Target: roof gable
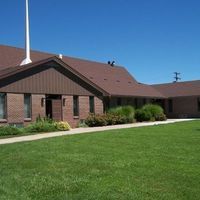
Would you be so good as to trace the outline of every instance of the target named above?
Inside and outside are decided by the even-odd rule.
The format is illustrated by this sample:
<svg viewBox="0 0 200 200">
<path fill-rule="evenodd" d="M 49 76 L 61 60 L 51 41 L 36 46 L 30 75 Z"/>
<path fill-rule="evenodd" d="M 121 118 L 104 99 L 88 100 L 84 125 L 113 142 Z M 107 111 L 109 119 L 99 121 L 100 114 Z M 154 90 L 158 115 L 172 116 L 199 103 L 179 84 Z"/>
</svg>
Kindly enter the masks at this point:
<svg viewBox="0 0 200 200">
<path fill-rule="evenodd" d="M 59 58 L 53 57 L 48 59 L 29 64 L 25 66 L 20 66 L 4 69 L 6 70 L 1 71 L 0 76 L 0 92 L 18 92 L 39 93 L 60 94 L 89 95 L 93 94 L 98 95 L 102 95 L 102 90 L 98 88 L 93 85 L 86 79 L 79 74 L 75 71 L 61 62 Z M 44 87 L 48 88 L 45 91 Z M 40 86 L 42 89 L 41 91 Z"/>
</svg>

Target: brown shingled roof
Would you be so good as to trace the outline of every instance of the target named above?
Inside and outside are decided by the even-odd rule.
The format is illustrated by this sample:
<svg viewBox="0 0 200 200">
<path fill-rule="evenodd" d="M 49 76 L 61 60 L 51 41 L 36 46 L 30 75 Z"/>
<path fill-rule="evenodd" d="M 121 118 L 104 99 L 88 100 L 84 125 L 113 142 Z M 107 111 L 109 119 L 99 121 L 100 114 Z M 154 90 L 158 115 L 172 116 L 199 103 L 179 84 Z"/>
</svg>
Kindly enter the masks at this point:
<svg viewBox="0 0 200 200">
<path fill-rule="evenodd" d="M 162 84 L 152 85 L 154 88 L 167 97 L 175 97 L 192 96 L 199 96 L 200 94 L 200 80 L 195 80 L 197 81 L 178 82 L 174 83 L 170 83 Z"/>
<path fill-rule="evenodd" d="M 131 96 L 144 97 L 161 98 L 165 97 L 163 95 L 151 86 L 143 84 L 138 83 L 128 72 L 125 68 L 117 66 L 113 67 L 107 64 L 91 61 L 63 56 L 62 61 L 72 68 L 106 92 L 113 96 Z M 19 66 L 24 57 L 24 49 L 12 47 L 8 46 L 0 45 L 0 75 L 19 68 L 15 66 Z M 39 51 L 31 51 L 31 58 L 33 63 L 50 58 L 57 55 L 54 54 L 38 52 Z"/>
</svg>

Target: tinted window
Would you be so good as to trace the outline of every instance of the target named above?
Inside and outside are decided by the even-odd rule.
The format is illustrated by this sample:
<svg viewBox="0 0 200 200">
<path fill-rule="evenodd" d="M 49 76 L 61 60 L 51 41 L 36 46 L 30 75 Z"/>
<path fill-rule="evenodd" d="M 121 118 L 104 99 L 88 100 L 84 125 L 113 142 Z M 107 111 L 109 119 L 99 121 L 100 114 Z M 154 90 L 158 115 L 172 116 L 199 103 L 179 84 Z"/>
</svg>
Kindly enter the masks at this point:
<svg viewBox="0 0 200 200">
<path fill-rule="evenodd" d="M 31 118 L 31 95 L 29 94 L 25 94 L 24 97 L 24 118 Z"/>
<path fill-rule="evenodd" d="M 73 112 L 74 116 L 79 116 L 79 107 L 78 96 L 74 96 L 73 99 Z"/>
<path fill-rule="evenodd" d="M 89 98 L 90 112 L 90 113 L 94 113 L 94 109 L 95 111 L 94 106 L 94 96 L 90 96 Z"/>
<path fill-rule="evenodd" d="M 173 101 L 174 100 L 170 99 L 168 101 L 168 110 L 169 112 L 173 112 Z"/>
<path fill-rule="evenodd" d="M 5 110 L 6 104 L 5 106 L 6 102 L 6 94 L 4 93 L 0 93 L 0 119 L 5 119 L 6 117 L 6 108 Z"/>
</svg>

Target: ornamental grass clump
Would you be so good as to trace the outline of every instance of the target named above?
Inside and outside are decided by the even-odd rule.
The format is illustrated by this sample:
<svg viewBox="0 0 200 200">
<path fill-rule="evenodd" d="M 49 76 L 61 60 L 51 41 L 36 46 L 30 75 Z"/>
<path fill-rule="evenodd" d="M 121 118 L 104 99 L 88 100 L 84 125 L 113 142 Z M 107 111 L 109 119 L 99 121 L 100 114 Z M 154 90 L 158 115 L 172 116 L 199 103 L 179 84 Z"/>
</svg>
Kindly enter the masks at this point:
<svg viewBox="0 0 200 200">
<path fill-rule="evenodd" d="M 164 111 L 162 107 L 158 105 L 152 104 L 147 104 L 143 106 L 142 109 L 146 111 L 149 111 L 151 114 L 153 119 L 157 121 L 157 120 L 159 116 L 160 115 L 164 113 Z"/>
<path fill-rule="evenodd" d="M 140 122 L 145 121 L 163 121 L 167 119 L 163 109 L 161 106 L 152 104 L 147 104 L 145 105 L 141 108 L 136 110 L 135 115 L 136 120 Z"/>
<path fill-rule="evenodd" d="M 120 106 L 118 107 L 109 109 L 108 112 L 110 114 L 112 114 L 120 116 L 125 119 L 125 122 L 123 123 L 132 123 L 134 121 L 135 115 L 135 111 L 134 107 L 130 106 Z"/>
<path fill-rule="evenodd" d="M 152 115 L 150 111 L 142 109 L 137 109 L 135 113 L 135 117 L 138 122 L 149 121 L 153 121 Z"/>
</svg>

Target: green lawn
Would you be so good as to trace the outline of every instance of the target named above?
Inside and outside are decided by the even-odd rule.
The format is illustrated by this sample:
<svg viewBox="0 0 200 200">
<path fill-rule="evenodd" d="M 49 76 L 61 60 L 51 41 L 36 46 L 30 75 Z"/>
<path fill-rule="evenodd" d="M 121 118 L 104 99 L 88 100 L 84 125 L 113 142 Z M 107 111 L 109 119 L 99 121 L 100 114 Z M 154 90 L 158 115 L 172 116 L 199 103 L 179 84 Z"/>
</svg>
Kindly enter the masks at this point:
<svg viewBox="0 0 200 200">
<path fill-rule="evenodd" d="M 41 200 L 93 199 L 95 200 L 102 199 L 109 200 L 128 199 L 141 200 L 146 199 L 151 200 L 200 200 L 200 121 L 192 121 L 167 125 L 162 125 L 150 127 L 116 130 L 99 133 L 86 134 L 54 138 L 31 142 L 13 144 L 0 146 L 0 200 L 30 200 L 28 199 Z"/>
</svg>

